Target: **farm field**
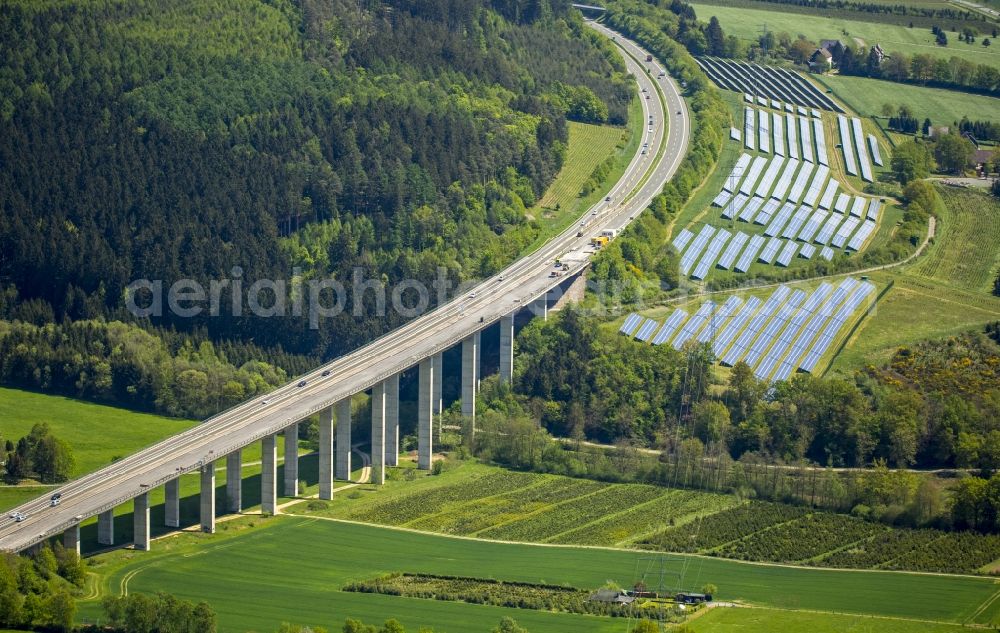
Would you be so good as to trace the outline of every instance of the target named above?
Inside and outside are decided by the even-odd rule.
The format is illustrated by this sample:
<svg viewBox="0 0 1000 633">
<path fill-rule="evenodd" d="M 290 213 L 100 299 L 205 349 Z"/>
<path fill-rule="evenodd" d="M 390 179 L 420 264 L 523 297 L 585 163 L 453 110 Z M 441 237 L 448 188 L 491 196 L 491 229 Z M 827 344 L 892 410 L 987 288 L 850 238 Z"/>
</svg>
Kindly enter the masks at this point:
<svg viewBox="0 0 1000 633">
<path fill-rule="evenodd" d="M 697 633 L 771 633 L 778 631 L 785 633 L 840 633 L 847 631 L 854 633 L 949 633 L 967 630 L 960 625 L 909 621 L 838 614 L 791 611 L 761 608 L 745 609 L 714 608 L 691 621 L 690 628 Z"/>
<path fill-rule="evenodd" d="M 1000 201 L 984 193 L 954 187 L 942 186 L 937 188 L 943 199 L 945 207 L 939 220 L 939 235 L 925 256 L 913 265 L 911 273 L 927 279 L 989 296 L 1000 264 Z"/>
<path fill-rule="evenodd" d="M 757 501 L 741 502 L 735 496 L 638 484 L 612 484 L 560 476 L 509 471 L 473 462 L 463 462 L 441 475 L 419 477 L 413 482 L 391 482 L 381 491 L 367 485 L 355 489 L 361 494 L 339 495 L 322 510 L 298 504 L 287 509 L 288 513 L 377 524 L 431 532 L 503 541 L 627 547 L 666 552 L 688 552 L 741 560 L 862 569 L 873 567 L 968 574 L 1000 558 L 1000 537 L 893 528 L 843 515 L 810 511 L 801 507 Z M 838 555 L 847 548 L 854 556 Z"/>
<path fill-rule="evenodd" d="M 644 130 L 642 106 L 637 100 L 633 100 L 628 109 L 628 128 L 605 125 L 594 125 L 568 121 L 569 137 L 563 166 L 541 199 L 527 211 L 527 215 L 541 223 L 543 228 L 539 235 L 525 251 L 530 253 L 581 215 L 586 208 L 601 200 L 609 186 L 618 180 L 632 158 L 638 150 Z M 596 167 L 611 156 L 615 158 L 603 185 L 598 189 L 583 197 L 579 195 Z"/>
<path fill-rule="evenodd" d="M 983 95 L 978 95 L 936 88 L 904 84 L 862 77 L 835 75 L 811 76 L 811 78 L 833 90 L 837 98 L 854 109 L 860 114 L 867 117 L 875 115 L 881 116 L 882 105 L 886 103 L 896 106 L 903 104 L 909 106 L 920 121 L 929 118 L 934 124 L 950 125 L 966 116 L 972 119 L 985 119 L 1000 121 L 1000 99 Z"/>
<path fill-rule="evenodd" d="M 945 59 L 956 56 L 977 64 L 988 64 L 1000 69 L 1000 51 L 981 46 L 980 37 L 973 46 L 960 42 L 949 32 L 949 47 L 936 46 L 934 37 L 929 28 L 917 27 L 913 28 L 881 23 L 763 9 L 739 8 L 713 5 L 705 2 L 696 2 L 691 3 L 700 19 L 708 20 L 712 15 L 718 18 L 725 33 L 746 40 L 756 40 L 760 35 L 761 24 L 766 24 L 768 29 L 775 33 L 788 33 L 793 39 L 800 33 L 816 43 L 823 39 L 839 39 L 852 48 L 856 48 L 860 39 L 867 48 L 879 42 L 887 53 L 900 52 L 910 55 L 926 54 Z"/>
<path fill-rule="evenodd" d="M 302 517 L 278 517 L 250 530 L 232 530 L 211 536 L 188 535 L 157 542 L 151 553 L 116 552 L 96 557 L 103 592 L 166 590 L 183 598 L 207 600 L 219 614 L 221 631 L 271 630 L 282 620 L 334 627 L 349 616 L 377 622 L 394 615 L 408 627 L 434 626 L 436 631 L 486 631 L 507 613 L 532 631 L 620 631 L 623 621 L 368 594 L 342 594 L 339 589 L 344 583 L 394 571 L 456 575 L 479 569 L 494 579 L 551 583 L 586 589 L 602 586 L 609 578 L 624 585 L 635 581 L 640 554 L 632 551 L 510 544 L 448 537 Z M 964 621 L 997 591 L 992 580 L 897 573 L 846 572 L 748 564 L 717 559 L 681 557 L 677 564 L 686 584 L 716 583 L 719 598 L 775 607 L 950 622 Z M 96 600 L 81 603 L 80 619 L 95 619 L 101 614 Z M 253 600 L 253 613 L 246 609 L 247 600 Z"/>
<path fill-rule="evenodd" d="M 73 478 L 107 465 L 116 457 L 123 457 L 164 438 L 191 428 L 196 422 L 143 413 L 56 396 L 8 388 L 0 388 L 0 433 L 4 439 L 17 439 L 27 434 L 35 423 L 47 421 L 56 437 L 65 441 L 72 447 L 75 459 Z"/>
</svg>

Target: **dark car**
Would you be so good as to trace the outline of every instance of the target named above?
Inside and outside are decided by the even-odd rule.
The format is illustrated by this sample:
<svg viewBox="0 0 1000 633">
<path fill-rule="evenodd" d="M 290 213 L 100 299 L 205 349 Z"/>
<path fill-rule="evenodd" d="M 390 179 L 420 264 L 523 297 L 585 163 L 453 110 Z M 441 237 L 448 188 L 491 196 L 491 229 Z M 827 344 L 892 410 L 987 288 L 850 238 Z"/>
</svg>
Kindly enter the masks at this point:
<svg viewBox="0 0 1000 633">
<path fill-rule="evenodd" d="M 307 382 L 304 380 L 303 380 L 299 382 L 297 386 L 301 388 L 302 387 L 306 386 Z"/>
<path fill-rule="evenodd" d="M 324 377 L 329 376 L 331 372 L 330 370 L 324 370 L 321 375 Z"/>
</svg>

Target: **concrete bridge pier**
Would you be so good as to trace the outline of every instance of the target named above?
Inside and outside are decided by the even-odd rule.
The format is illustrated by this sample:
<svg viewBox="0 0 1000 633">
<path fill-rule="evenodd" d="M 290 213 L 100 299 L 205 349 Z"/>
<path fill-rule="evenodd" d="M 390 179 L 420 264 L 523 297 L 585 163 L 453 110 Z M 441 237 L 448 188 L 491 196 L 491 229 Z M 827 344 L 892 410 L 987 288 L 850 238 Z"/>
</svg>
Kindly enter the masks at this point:
<svg viewBox="0 0 1000 633">
<path fill-rule="evenodd" d="M 215 486 L 216 482 L 215 471 L 215 461 L 210 461 L 201 467 L 200 472 L 200 525 L 203 532 L 211 534 L 215 532 L 216 505 L 215 500 Z"/>
<path fill-rule="evenodd" d="M 336 416 L 337 420 L 335 454 L 336 460 L 336 479 L 350 481 L 352 468 L 351 467 L 352 436 L 351 429 L 351 398 L 347 397 L 336 403 Z"/>
<path fill-rule="evenodd" d="M 79 556 L 81 552 L 80 539 L 80 527 L 78 523 L 64 531 L 63 536 L 63 545 L 66 550 L 75 551 Z"/>
<path fill-rule="evenodd" d="M 148 493 L 142 493 L 134 499 L 133 524 L 133 538 L 134 548 L 138 550 L 148 551 L 150 548 L 150 513 Z"/>
<path fill-rule="evenodd" d="M 238 449 L 226 455 L 226 487 L 227 509 L 229 512 L 238 513 L 242 512 L 242 450 Z"/>
<path fill-rule="evenodd" d="M 386 380 L 372 387 L 371 403 L 371 483 L 378 485 L 384 484 L 385 479 L 386 421 Z"/>
<path fill-rule="evenodd" d="M 385 429 L 385 466 L 390 467 L 398 466 L 399 444 L 399 390 L 400 374 L 397 373 L 385 381 L 385 402 L 386 406 Z"/>
<path fill-rule="evenodd" d="M 480 340 L 480 331 L 462 340 L 461 394 L 461 412 L 463 417 L 468 418 L 472 421 L 472 432 L 475 433 L 475 416 L 476 394 L 479 386 Z"/>
<path fill-rule="evenodd" d="M 333 490 L 334 458 L 333 449 L 333 408 L 329 407 L 320 411 L 318 428 L 319 438 L 319 499 L 332 500 Z"/>
<path fill-rule="evenodd" d="M 180 495 L 179 488 L 180 478 L 175 478 L 164 483 L 165 502 L 164 513 L 164 523 L 167 527 L 180 528 Z"/>
<path fill-rule="evenodd" d="M 436 355 L 420 362 L 418 372 L 417 434 L 418 438 L 418 456 L 417 465 L 419 469 L 430 470 L 433 452 L 433 432 L 434 400 L 435 386 L 439 381 L 435 368 L 435 359 L 440 355 Z"/>
<path fill-rule="evenodd" d="M 273 515 L 277 513 L 277 436 L 273 434 L 263 437 L 262 442 L 261 501 L 261 513 Z"/>
<path fill-rule="evenodd" d="M 296 422 L 285 429 L 284 434 L 285 441 L 284 448 L 284 496 L 289 497 L 295 497 L 298 493 L 298 432 L 299 424 Z"/>
<path fill-rule="evenodd" d="M 514 314 L 513 312 L 500 318 L 500 347 L 499 378 L 501 382 L 509 384 L 512 380 L 513 366 L 514 319 Z"/>
<path fill-rule="evenodd" d="M 440 415 L 443 411 L 443 352 L 438 352 L 432 356 L 432 367 L 434 378 L 432 390 L 432 394 L 433 414 Z"/>
<path fill-rule="evenodd" d="M 98 543 L 102 545 L 114 545 L 114 510 L 110 509 L 98 515 Z"/>
</svg>

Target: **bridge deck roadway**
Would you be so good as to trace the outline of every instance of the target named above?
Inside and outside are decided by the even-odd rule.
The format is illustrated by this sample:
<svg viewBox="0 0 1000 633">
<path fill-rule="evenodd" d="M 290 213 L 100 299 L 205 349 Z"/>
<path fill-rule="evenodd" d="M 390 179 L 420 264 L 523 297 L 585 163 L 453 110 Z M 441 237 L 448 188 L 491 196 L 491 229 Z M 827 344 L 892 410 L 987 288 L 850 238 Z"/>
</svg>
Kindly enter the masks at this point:
<svg viewBox="0 0 1000 633">
<path fill-rule="evenodd" d="M 60 487 L 62 502 L 51 508 L 46 494 L 15 509 L 28 517 L 19 524 L 8 516 L 0 517 L 0 550 L 19 551 L 58 534 L 87 518 L 123 503 L 159 485 L 272 434 L 351 395 L 356 394 L 446 348 L 545 294 L 563 279 L 548 277 L 556 257 L 566 257 L 572 276 L 586 266 L 589 238 L 606 228 L 621 228 L 640 214 L 676 170 L 686 150 L 690 126 L 688 113 L 675 83 L 669 76 L 657 78 L 662 69 L 657 62 L 646 63 L 644 51 L 618 34 L 615 41 L 627 53 L 624 58 L 640 87 L 644 121 L 652 117 L 655 124 L 643 127 L 648 153 L 637 152 L 610 194 L 611 202 L 599 202 L 580 219 L 587 224 L 580 238 L 578 223 L 474 289 L 351 353 L 318 368 L 263 397 L 258 397 L 212 417 L 199 425 Z M 591 27 L 610 37 L 616 35 L 603 26 L 591 23 Z M 665 138 L 663 121 L 669 120 L 669 132 Z M 296 387 L 300 380 L 307 381 L 305 387 Z"/>
</svg>

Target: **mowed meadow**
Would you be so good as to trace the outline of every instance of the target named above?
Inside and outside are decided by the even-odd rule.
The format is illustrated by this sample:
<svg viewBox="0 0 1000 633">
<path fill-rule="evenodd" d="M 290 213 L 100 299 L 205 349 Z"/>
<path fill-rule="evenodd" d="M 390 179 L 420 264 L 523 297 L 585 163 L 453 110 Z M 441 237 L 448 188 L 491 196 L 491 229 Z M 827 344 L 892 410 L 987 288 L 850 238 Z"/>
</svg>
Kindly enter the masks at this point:
<svg viewBox="0 0 1000 633">
<path fill-rule="evenodd" d="M 349 616 L 376 623 L 395 616 L 408 628 L 432 625 L 437 632 L 489 631 L 504 614 L 511 616 L 533 633 L 576 631 L 610 633 L 624 630 L 624 620 L 340 591 L 345 583 L 395 571 L 481 577 L 504 580 L 550 583 L 592 590 L 611 580 L 625 586 L 638 580 L 646 553 L 612 549 L 514 544 L 450 537 L 307 517 L 276 517 L 247 530 L 225 530 L 215 535 L 184 535 L 155 542 L 151 553 L 118 552 L 98 557 L 95 571 L 101 575 L 101 592 L 169 591 L 183 598 L 208 601 L 219 614 L 220 631 L 274 630 L 282 620 L 336 629 Z M 716 584 L 718 599 L 744 601 L 753 605 L 824 613 L 806 619 L 815 622 L 836 611 L 865 617 L 854 619 L 840 617 L 839 622 L 882 622 L 871 618 L 901 618 L 907 631 L 944 631 L 944 624 L 969 620 L 998 590 L 993 580 L 951 576 L 809 569 L 741 563 L 712 558 L 677 556 L 668 561 L 672 571 L 683 574 L 684 585 Z M 81 602 L 80 620 L 93 621 L 101 616 L 98 599 Z M 755 630 L 809 631 L 822 630 L 798 626 Z M 839 630 L 835 623 L 824 630 Z"/>
</svg>

